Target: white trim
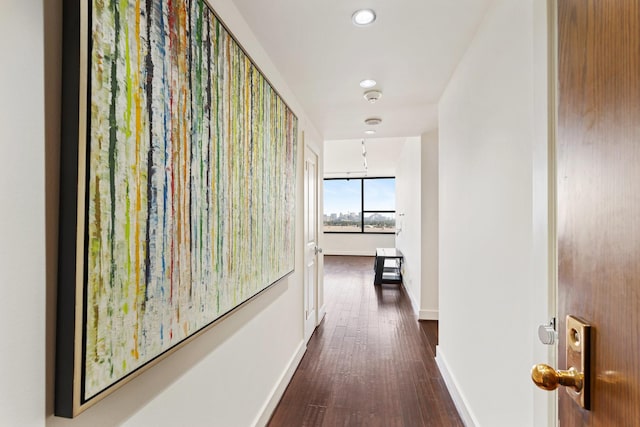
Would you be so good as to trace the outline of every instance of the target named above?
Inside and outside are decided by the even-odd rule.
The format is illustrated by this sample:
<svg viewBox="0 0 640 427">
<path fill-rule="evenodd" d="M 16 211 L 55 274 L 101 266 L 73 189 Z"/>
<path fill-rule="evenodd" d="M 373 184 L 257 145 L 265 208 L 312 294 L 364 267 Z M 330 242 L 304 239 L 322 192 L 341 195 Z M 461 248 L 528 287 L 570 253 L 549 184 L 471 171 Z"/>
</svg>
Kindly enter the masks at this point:
<svg viewBox="0 0 640 427">
<path fill-rule="evenodd" d="M 439 318 L 439 310 L 429 309 L 425 309 L 427 310 L 420 310 L 419 313 L 419 320 L 438 320 Z"/>
<path fill-rule="evenodd" d="M 533 47 L 534 117 L 532 210 L 533 240 L 532 252 L 533 258 L 531 305 L 531 317 L 535 324 L 542 324 L 557 316 L 556 302 L 557 294 L 556 219 L 556 147 L 557 73 L 557 15 L 557 0 L 535 2 L 534 10 Z M 534 392 L 532 403 L 533 414 L 532 427 L 550 427 L 557 426 L 557 393 Z M 548 347 L 538 342 L 536 334 L 532 334 L 532 363 L 545 363 L 551 366 L 557 366 L 557 346 Z"/>
<path fill-rule="evenodd" d="M 289 362 L 286 368 L 272 390 L 269 397 L 261 409 L 258 416 L 257 416 L 252 425 L 255 427 L 260 426 L 266 426 L 285 391 L 306 351 L 306 347 L 302 341 L 301 341 L 296 351 Z"/>
<path fill-rule="evenodd" d="M 317 316 L 317 325 L 319 326 L 326 314 L 326 304 L 324 304 L 318 309 Z"/>
<path fill-rule="evenodd" d="M 462 420 L 466 427 L 475 427 L 480 425 L 470 409 L 466 399 L 459 389 L 455 377 L 450 370 L 443 352 L 439 346 L 436 346 L 436 362 L 445 383 L 458 412 Z"/>
</svg>

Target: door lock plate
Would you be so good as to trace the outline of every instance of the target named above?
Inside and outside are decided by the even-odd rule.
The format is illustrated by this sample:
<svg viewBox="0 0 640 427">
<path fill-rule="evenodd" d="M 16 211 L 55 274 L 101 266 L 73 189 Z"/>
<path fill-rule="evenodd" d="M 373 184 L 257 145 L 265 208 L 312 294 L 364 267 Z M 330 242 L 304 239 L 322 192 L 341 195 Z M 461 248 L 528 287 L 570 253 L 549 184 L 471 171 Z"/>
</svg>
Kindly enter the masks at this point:
<svg viewBox="0 0 640 427">
<path fill-rule="evenodd" d="M 585 409 L 590 409 L 590 340 L 591 326 L 579 318 L 567 314 L 566 321 L 566 361 L 568 369 L 573 369 L 584 374 L 583 385 L 579 392 L 570 387 L 566 387 L 566 391 L 579 406 Z"/>
<path fill-rule="evenodd" d="M 544 325 L 540 325 L 538 329 L 538 336 L 541 343 L 547 345 L 554 345 L 557 340 L 556 324 L 556 320 L 554 316 L 549 323 Z"/>
</svg>

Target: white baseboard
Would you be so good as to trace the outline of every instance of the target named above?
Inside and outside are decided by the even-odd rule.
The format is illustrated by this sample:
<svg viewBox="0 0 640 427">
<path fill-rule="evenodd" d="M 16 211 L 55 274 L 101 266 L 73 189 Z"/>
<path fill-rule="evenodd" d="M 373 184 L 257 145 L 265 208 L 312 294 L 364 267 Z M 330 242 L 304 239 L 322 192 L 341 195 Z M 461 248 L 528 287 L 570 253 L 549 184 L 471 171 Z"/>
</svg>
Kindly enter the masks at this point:
<svg viewBox="0 0 640 427">
<path fill-rule="evenodd" d="M 405 292 L 408 296 L 412 306 L 414 313 L 417 314 L 420 312 L 419 306 L 412 293 L 405 285 L 406 284 L 402 283 L 402 287 L 404 288 Z"/>
<path fill-rule="evenodd" d="M 322 321 L 326 314 L 326 304 L 325 304 L 318 309 L 317 325 L 319 325 Z"/>
<path fill-rule="evenodd" d="M 441 346 L 436 346 L 436 362 L 444 381 L 461 418 L 466 427 L 475 427 L 479 425 L 476 419 L 473 415 L 464 396 L 460 391 L 455 377 L 451 372 L 445 357 L 440 347 Z"/>
<path fill-rule="evenodd" d="M 286 389 L 306 351 L 306 347 L 302 341 L 298 347 L 278 381 L 272 390 L 270 396 L 265 403 L 253 424 L 254 427 L 259 427 L 266 426 Z"/>
<path fill-rule="evenodd" d="M 420 310 L 419 313 L 419 320 L 438 320 L 439 318 L 439 310 L 427 309 L 429 310 Z"/>
<path fill-rule="evenodd" d="M 412 292 L 406 287 L 404 283 L 402 285 L 406 293 L 409 297 L 413 310 L 418 316 L 419 320 L 439 320 L 439 310 L 428 309 L 424 310 L 420 309 L 419 305 L 416 300 Z"/>
</svg>

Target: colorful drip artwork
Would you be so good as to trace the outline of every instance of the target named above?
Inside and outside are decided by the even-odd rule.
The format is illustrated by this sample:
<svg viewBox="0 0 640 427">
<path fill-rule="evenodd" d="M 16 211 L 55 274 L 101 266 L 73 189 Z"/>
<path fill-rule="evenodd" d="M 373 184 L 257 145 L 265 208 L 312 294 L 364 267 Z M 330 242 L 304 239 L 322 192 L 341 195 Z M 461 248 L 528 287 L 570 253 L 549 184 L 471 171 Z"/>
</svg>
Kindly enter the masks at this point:
<svg viewBox="0 0 640 427">
<path fill-rule="evenodd" d="M 294 227 L 297 118 L 202 0 L 92 0 L 90 10 L 89 79 L 87 151 L 86 204 L 84 323 L 82 401 L 89 400 L 294 270 Z"/>
</svg>

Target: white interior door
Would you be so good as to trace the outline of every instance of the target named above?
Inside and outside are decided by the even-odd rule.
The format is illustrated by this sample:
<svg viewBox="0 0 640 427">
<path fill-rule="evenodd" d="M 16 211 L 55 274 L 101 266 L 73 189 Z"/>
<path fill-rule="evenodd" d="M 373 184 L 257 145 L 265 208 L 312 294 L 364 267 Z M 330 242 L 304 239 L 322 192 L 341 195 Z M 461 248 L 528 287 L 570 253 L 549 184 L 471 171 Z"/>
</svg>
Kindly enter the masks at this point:
<svg viewBox="0 0 640 427">
<path fill-rule="evenodd" d="M 318 273 L 318 265 L 317 261 L 319 248 L 317 244 L 318 216 L 318 207 L 317 192 L 318 185 L 317 168 L 318 156 L 309 148 L 305 146 L 304 198 L 304 224 L 305 258 L 304 291 L 304 333 L 305 341 L 309 340 L 317 324 L 317 295 Z"/>
</svg>

